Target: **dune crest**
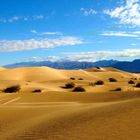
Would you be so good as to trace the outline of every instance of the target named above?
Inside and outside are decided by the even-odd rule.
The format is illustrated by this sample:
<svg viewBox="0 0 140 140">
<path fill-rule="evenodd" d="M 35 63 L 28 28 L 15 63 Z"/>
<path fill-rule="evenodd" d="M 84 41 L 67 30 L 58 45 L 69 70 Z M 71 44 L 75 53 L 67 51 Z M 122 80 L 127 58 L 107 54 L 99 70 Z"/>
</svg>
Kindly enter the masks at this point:
<svg viewBox="0 0 140 140">
<path fill-rule="evenodd" d="M 60 70 L 52 68 L 46 67 L 23 67 L 21 68 L 4 69 L 2 67 L 0 70 L 1 85 L 0 86 L 1 90 L 6 87 L 9 86 L 20 84 L 21 86 L 21 92 L 30 92 L 36 89 L 40 89 L 44 91 L 55 91 L 66 92 L 70 92 L 73 90 L 71 89 L 66 89 L 61 87 L 64 87 L 66 83 L 73 82 L 74 82 L 76 86 L 81 86 L 86 89 L 86 92 L 94 92 L 92 93 L 101 92 L 109 92 L 115 89 L 120 88 L 124 91 L 134 90 L 138 90 L 139 89 L 132 86 L 134 85 L 130 85 L 129 86 L 128 81 L 132 79 L 137 79 L 136 83 L 139 82 L 140 75 L 139 74 L 135 74 L 122 71 L 112 68 L 104 68 L 100 67 L 82 70 Z M 103 85 L 101 86 L 93 85 L 98 81 L 103 81 Z M 109 82 L 109 78 L 115 78 L 117 82 L 113 83 Z M 70 79 L 75 79 L 73 80 Z"/>
<path fill-rule="evenodd" d="M 22 67 L 24 68 L 0 69 L 0 107 L 1 111 L 0 118 L 0 140 L 14 139 L 17 140 L 32 140 L 36 139 L 49 140 L 86 140 L 84 139 L 92 140 L 96 139 L 103 140 L 139 140 L 140 128 L 140 113 L 139 109 L 140 103 L 140 88 L 135 87 L 136 84 L 140 82 L 140 74 L 129 73 L 112 68 L 95 68 L 83 70 L 60 70 L 47 67 Z M 14 85 L 18 85 L 18 92 L 8 93 L 3 91 Z M 81 87 L 85 90 L 83 92 L 75 91 L 76 87 Z M 131 84 L 127 83 L 131 80 Z"/>
<path fill-rule="evenodd" d="M 22 67 L 24 68 L 19 68 L 7 69 L 4 71 L 0 72 L 0 76 L 2 80 L 28 80 L 37 81 L 52 80 L 64 79 L 67 78 L 62 75 L 60 71 L 52 68 L 46 67 Z"/>
</svg>

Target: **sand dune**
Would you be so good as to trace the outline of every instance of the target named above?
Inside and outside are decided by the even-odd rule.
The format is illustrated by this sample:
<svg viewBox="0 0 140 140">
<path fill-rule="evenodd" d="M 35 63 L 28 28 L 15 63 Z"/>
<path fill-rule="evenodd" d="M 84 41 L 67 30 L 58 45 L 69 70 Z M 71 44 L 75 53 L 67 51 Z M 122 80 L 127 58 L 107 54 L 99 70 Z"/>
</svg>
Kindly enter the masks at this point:
<svg viewBox="0 0 140 140">
<path fill-rule="evenodd" d="M 69 82 L 73 82 L 78 86 L 83 86 L 86 90 L 88 92 L 106 92 L 114 89 L 120 87 L 123 91 L 132 90 L 139 90 L 133 86 L 128 84 L 128 81 L 133 78 L 133 79 L 137 78 L 136 84 L 139 80 L 140 76 L 139 74 L 135 74 L 129 73 L 112 68 L 97 68 L 82 70 L 59 70 L 47 67 L 24 67 L 24 68 L 4 69 L 0 69 L 0 74 L 1 80 L 0 89 L 6 88 L 8 86 L 19 84 L 21 85 L 21 92 L 26 92 L 31 91 L 37 88 L 42 90 L 45 91 L 60 91 L 67 92 L 72 90 L 67 90 L 61 87 L 65 85 L 65 84 Z M 94 83 L 99 80 L 100 80 L 104 81 L 104 85 L 100 86 L 90 86 L 90 83 Z M 113 78 L 117 79 L 118 82 L 114 83 L 110 83 L 108 80 L 109 78 Z M 75 80 L 73 81 L 69 79 L 71 78 L 75 78 Z M 81 79 L 83 80 L 78 80 Z"/>
<path fill-rule="evenodd" d="M 131 139 L 139 140 L 140 126 L 140 112 L 139 108 L 140 104 L 140 95 L 138 92 L 133 94 L 127 93 L 112 94 L 110 95 L 106 93 L 106 95 L 102 93 L 100 94 L 93 94 L 89 93 L 84 95 L 74 94 L 69 94 L 65 93 L 59 94 L 54 92 L 49 94 L 14 94 L 9 95 L 0 97 L 0 106 L 1 110 L 0 119 L 0 139 L 29 140 L 35 139 L 52 140 L 63 140 L 67 139 L 80 140 L 88 139 L 89 140 L 96 139 L 105 140 L 103 139 L 112 140 L 120 139 L 123 140 L 133 140 Z"/>
<path fill-rule="evenodd" d="M 82 70 L 59 70 L 46 67 L 31 67 L 27 68 L 0 69 L 0 88 L 1 92 L 0 97 L 0 140 L 75 140 L 139 140 L 140 126 L 140 89 L 133 86 L 140 81 L 140 74 L 127 73 L 113 68 L 98 68 Z M 77 86 L 81 86 L 85 88 L 87 92 L 72 92 L 72 89 L 63 88 L 68 82 L 73 82 Z M 10 86 L 19 84 L 21 87 L 20 93 L 3 93 L 3 89 Z M 94 83 L 99 80 L 105 81 L 103 85 L 93 85 L 90 83 Z M 41 89 L 43 93 L 32 93 L 36 89 Z M 118 82 L 109 82 L 109 78 L 115 78 Z M 119 87 L 123 90 L 121 91 L 111 91 Z M 133 80 L 135 84 L 128 84 L 128 80 Z M 73 80 L 69 78 L 75 78 Z"/>
<path fill-rule="evenodd" d="M 62 79 L 66 78 L 61 74 L 61 72 L 55 69 L 47 67 L 30 67 L 26 68 L 21 68 L 7 69 L 1 72 L 0 71 L 0 76 L 2 80 L 28 80 L 34 81 L 53 80 Z"/>
<path fill-rule="evenodd" d="M 3 71 L 7 69 L 5 68 L 0 67 L 0 71 Z"/>
</svg>

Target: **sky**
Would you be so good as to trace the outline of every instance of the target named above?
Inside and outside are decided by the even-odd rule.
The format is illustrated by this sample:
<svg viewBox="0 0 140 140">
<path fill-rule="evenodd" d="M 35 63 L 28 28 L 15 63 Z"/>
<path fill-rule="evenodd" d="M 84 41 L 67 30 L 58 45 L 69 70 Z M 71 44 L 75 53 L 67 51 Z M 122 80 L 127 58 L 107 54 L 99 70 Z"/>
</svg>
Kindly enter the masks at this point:
<svg viewBox="0 0 140 140">
<path fill-rule="evenodd" d="M 140 58 L 140 0 L 71 0 L 0 0 L 0 66 L 1 66 L 13 63 L 33 61 L 80 61 L 84 61 L 93 62 L 106 59 L 107 60 L 112 59 L 124 61 L 131 61 Z"/>
</svg>

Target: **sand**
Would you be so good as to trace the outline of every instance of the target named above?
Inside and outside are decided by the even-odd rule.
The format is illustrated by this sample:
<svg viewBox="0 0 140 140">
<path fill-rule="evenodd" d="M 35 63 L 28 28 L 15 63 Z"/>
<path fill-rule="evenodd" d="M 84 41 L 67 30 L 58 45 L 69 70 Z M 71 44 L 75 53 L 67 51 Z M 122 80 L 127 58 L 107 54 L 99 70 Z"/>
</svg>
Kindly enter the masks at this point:
<svg viewBox="0 0 140 140">
<path fill-rule="evenodd" d="M 0 140 L 86 140 L 140 140 L 140 88 L 133 87 L 135 86 L 127 83 L 132 78 L 136 83 L 140 82 L 140 75 L 125 72 L 111 68 L 92 69 L 84 70 L 59 70 L 46 67 L 34 67 L 30 68 L 26 68 L 4 69 L 0 70 L 0 87 L 1 91 L 0 96 Z M 77 85 L 83 86 L 86 90 L 86 92 L 72 92 L 72 89 L 61 88 L 68 82 L 73 82 Z M 18 93 L 3 93 L 2 90 L 7 87 L 16 84 L 20 84 L 22 90 Z M 93 86 L 89 85 L 89 82 L 95 82 L 98 80 L 103 80 L 105 84 Z M 117 82 L 112 83 L 107 80 L 111 77 L 117 79 Z M 35 89 L 42 89 L 42 93 L 31 93 Z M 123 91 L 111 91 L 117 87 L 121 87 Z M 70 80 L 70 76 L 76 78 L 75 80 Z M 84 80 L 77 80 L 80 78 Z"/>
</svg>

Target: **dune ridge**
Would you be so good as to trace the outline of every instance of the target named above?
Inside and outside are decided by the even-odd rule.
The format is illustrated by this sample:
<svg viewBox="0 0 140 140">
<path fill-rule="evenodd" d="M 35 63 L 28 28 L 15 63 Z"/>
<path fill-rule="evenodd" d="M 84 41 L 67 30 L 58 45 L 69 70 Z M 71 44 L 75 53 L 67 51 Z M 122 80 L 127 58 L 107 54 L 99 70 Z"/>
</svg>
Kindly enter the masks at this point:
<svg viewBox="0 0 140 140">
<path fill-rule="evenodd" d="M 132 79 L 137 79 L 137 81 L 135 80 L 136 83 L 139 82 L 140 76 L 140 74 L 135 74 L 122 71 L 112 68 L 94 68 L 82 70 L 60 70 L 52 68 L 46 67 L 24 67 L 22 68 L 4 69 L 0 70 L 1 84 L 0 86 L 1 90 L 6 87 L 12 85 L 20 84 L 22 88 L 21 91 L 25 92 L 30 91 L 37 88 L 41 89 L 44 91 L 61 91 L 65 92 L 70 91 L 63 88 L 62 88 L 66 83 L 70 82 L 74 82 L 77 86 L 81 86 L 85 88 L 87 92 L 106 92 L 114 89 L 120 87 L 123 91 L 132 90 L 139 90 L 133 86 L 128 84 L 128 81 Z M 103 82 L 105 83 L 101 86 L 90 86 L 91 82 L 92 84 L 94 83 L 99 80 L 105 81 Z M 114 78 L 119 82 L 111 83 L 109 82 L 108 78 Z M 73 78 L 76 80 L 71 80 L 69 79 Z"/>
<path fill-rule="evenodd" d="M 0 139 L 3 140 L 57 140 L 106 140 L 140 140 L 140 134 L 140 88 L 136 88 L 135 85 L 140 82 L 140 74 L 129 73 L 112 68 L 98 68 L 82 70 L 59 70 L 47 67 L 23 67 L 25 68 L 4 69 L 0 70 L 0 119 Z M 73 92 L 73 88 L 68 89 L 64 87 L 66 83 L 73 83 L 77 86 L 81 86 L 87 91 L 83 92 Z M 20 85 L 21 88 L 19 92 L 13 93 L 4 93 L 3 89 L 13 85 Z M 94 83 L 100 80 L 104 83 L 101 85 L 95 85 Z M 116 82 L 110 82 L 108 78 L 114 78 Z M 123 90 L 120 91 L 112 91 L 119 87 Z M 134 81 L 134 84 L 128 84 L 130 80 Z M 39 89 L 40 92 L 32 92 Z"/>
</svg>

